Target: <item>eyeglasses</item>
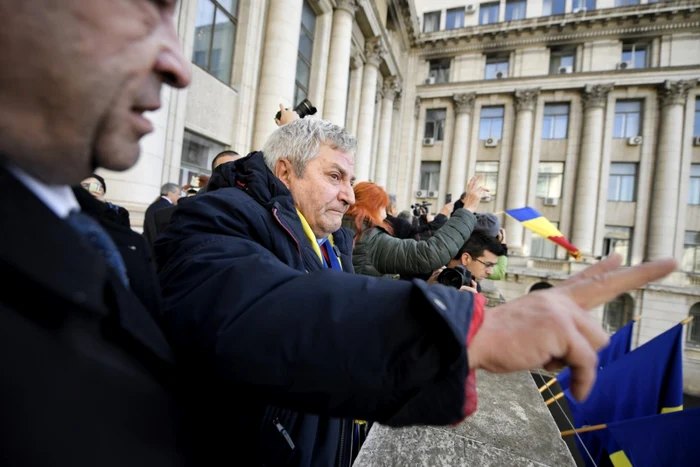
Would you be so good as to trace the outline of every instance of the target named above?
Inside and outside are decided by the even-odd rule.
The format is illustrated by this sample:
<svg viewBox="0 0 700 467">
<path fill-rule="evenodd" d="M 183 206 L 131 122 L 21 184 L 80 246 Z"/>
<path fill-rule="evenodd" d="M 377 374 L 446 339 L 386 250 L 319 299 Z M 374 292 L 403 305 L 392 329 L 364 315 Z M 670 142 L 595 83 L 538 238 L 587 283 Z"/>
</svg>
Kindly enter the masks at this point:
<svg viewBox="0 0 700 467">
<path fill-rule="evenodd" d="M 482 261 L 479 259 L 474 259 L 478 262 L 484 265 L 487 269 L 495 267 L 496 264 L 490 262 L 486 262 Z"/>
</svg>

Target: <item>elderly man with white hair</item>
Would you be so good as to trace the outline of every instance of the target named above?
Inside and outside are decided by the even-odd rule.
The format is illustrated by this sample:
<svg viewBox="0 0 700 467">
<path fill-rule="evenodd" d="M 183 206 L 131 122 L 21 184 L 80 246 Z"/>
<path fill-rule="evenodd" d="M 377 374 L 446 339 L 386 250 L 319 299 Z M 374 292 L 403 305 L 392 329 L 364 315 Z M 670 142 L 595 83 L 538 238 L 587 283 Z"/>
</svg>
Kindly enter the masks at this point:
<svg viewBox="0 0 700 467">
<path fill-rule="evenodd" d="M 602 262 L 562 286 L 515 300 L 484 313 L 485 297 L 419 281 L 394 281 L 351 274 L 352 235 L 340 228 L 343 216 L 353 201 L 355 139 L 331 122 L 306 118 L 279 127 L 260 151 L 217 168 L 210 181 L 209 192 L 178 209 L 168 230 L 154 244 L 165 301 L 164 330 L 183 366 L 182 395 L 188 402 L 190 435 L 219 463 L 228 456 L 249 459 L 250 465 L 349 466 L 362 430 L 356 419 L 377 421 L 394 427 L 415 424 L 447 425 L 458 422 L 476 410 L 475 369 L 508 372 L 569 363 L 577 374 L 572 390 L 579 399 L 589 392 L 596 374 L 596 351 L 607 342 L 607 334 L 583 312 L 667 272 L 670 264 L 642 266 L 618 273 L 619 255 Z"/>
</svg>

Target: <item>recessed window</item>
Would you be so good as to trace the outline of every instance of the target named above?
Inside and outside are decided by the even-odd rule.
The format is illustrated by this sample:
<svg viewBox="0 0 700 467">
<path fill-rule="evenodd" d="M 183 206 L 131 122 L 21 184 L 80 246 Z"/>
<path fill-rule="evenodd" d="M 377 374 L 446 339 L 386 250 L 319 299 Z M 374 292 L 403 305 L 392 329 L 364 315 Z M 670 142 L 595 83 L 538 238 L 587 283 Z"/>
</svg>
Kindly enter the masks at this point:
<svg viewBox="0 0 700 467">
<path fill-rule="evenodd" d="M 637 5 L 639 4 L 639 0 L 615 0 L 615 7 L 620 7 Z"/>
<path fill-rule="evenodd" d="M 684 271 L 694 273 L 700 273 L 700 232 L 694 231 L 685 231 L 684 238 L 683 260 L 682 267 Z"/>
<path fill-rule="evenodd" d="M 238 2 L 230 0 L 217 1 L 213 0 L 199 0 L 195 23 L 195 34 L 192 61 L 197 65 L 228 85 L 230 85 L 237 24 L 237 12 Z"/>
<path fill-rule="evenodd" d="M 611 163 L 608 192 L 608 201 L 615 201 L 630 202 L 635 201 L 636 171 L 637 169 L 637 163 Z"/>
<path fill-rule="evenodd" d="M 294 101 L 294 105 L 298 105 L 302 101 L 308 97 L 313 49 L 316 20 L 316 14 L 307 1 L 303 3 L 302 18 L 299 42 L 296 73 Z"/>
<path fill-rule="evenodd" d="M 481 111 L 479 133 L 479 140 L 486 140 L 492 138 L 499 140 L 502 138 L 503 123 L 504 115 L 504 106 L 492 106 L 490 107 L 482 107 Z"/>
<path fill-rule="evenodd" d="M 211 175 L 211 163 L 214 157 L 219 153 L 225 150 L 225 146 L 215 141 L 208 139 L 185 130 L 183 140 L 180 175 L 180 186 L 190 183 L 192 176 L 197 175 Z"/>
<path fill-rule="evenodd" d="M 475 176 L 483 176 L 482 185 L 489 190 L 489 195 L 494 196 L 496 195 L 498 180 L 498 174 L 499 162 L 476 162 Z"/>
<path fill-rule="evenodd" d="M 689 312 L 689 316 L 694 318 L 687 326 L 686 343 L 688 346 L 695 347 L 700 347 L 700 303 L 695 303 L 691 308 Z"/>
<path fill-rule="evenodd" d="M 425 129 L 424 136 L 426 138 L 433 138 L 437 141 L 442 141 L 444 138 L 444 131 L 446 115 L 446 109 L 431 109 L 426 111 Z"/>
<path fill-rule="evenodd" d="M 700 98 L 696 98 L 695 104 L 694 121 L 694 136 L 699 138 L 700 134 Z"/>
<path fill-rule="evenodd" d="M 632 229 L 628 227 L 610 226 L 605 226 L 605 235 L 603 241 L 603 255 L 607 256 L 613 253 L 617 253 L 621 255 L 623 259 L 623 265 L 629 265 L 630 261 L 630 255 L 631 249 L 630 245 L 632 233 Z"/>
<path fill-rule="evenodd" d="M 430 66 L 429 77 L 431 78 L 431 82 L 438 83 L 445 83 L 449 82 L 451 59 L 441 59 L 439 60 L 430 60 Z"/>
<path fill-rule="evenodd" d="M 440 162 L 421 162 L 421 178 L 420 189 L 423 191 L 438 191 L 440 172 Z"/>
<path fill-rule="evenodd" d="M 648 44 L 642 43 L 623 43 L 621 62 L 628 64 L 626 66 L 630 68 L 640 69 L 648 67 L 648 51 L 649 47 Z"/>
<path fill-rule="evenodd" d="M 526 18 L 526 14 L 527 0 L 506 0 L 505 21 L 514 21 L 524 19 Z"/>
<path fill-rule="evenodd" d="M 441 11 L 436 11 L 430 12 L 424 14 L 423 32 L 427 33 L 439 31 L 440 25 Z"/>
<path fill-rule="evenodd" d="M 572 8 L 573 12 L 589 10 L 595 10 L 596 6 L 596 0 L 573 0 L 572 4 Z"/>
<path fill-rule="evenodd" d="M 544 112 L 542 132 L 542 139 L 566 139 L 568 126 L 569 104 L 546 104 L 544 108 Z"/>
<path fill-rule="evenodd" d="M 700 164 L 691 164 L 689 185 L 689 189 L 688 204 L 693 205 L 700 205 Z"/>
<path fill-rule="evenodd" d="M 562 50 L 552 49 L 550 53 L 550 65 L 549 74 L 560 74 L 573 73 L 575 70 L 575 50 L 569 49 L 560 49 Z"/>
<path fill-rule="evenodd" d="M 497 23 L 499 20 L 499 14 L 500 2 L 495 2 L 493 3 L 485 3 L 480 5 L 479 20 L 479 24 L 481 25 Z"/>
<path fill-rule="evenodd" d="M 487 57 L 485 67 L 485 72 L 484 79 L 499 79 L 508 77 L 508 64 L 509 66 L 508 58 L 504 57 Z"/>
<path fill-rule="evenodd" d="M 629 294 L 623 294 L 605 305 L 604 307 L 603 326 L 608 333 L 614 333 L 624 326 L 634 318 L 634 302 L 632 298 Z"/>
<path fill-rule="evenodd" d="M 549 259 L 556 259 L 556 251 L 557 245 L 551 241 L 544 238 L 536 234 L 532 234 L 531 249 L 530 257 Z M 552 221 L 551 223 L 558 229 L 560 223 Z"/>
<path fill-rule="evenodd" d="M 561 198 L 563 181 L 564 163 L 560 162 L 539 162 L 536 192 L 536 197 L 547 199 L 557 199 Z"/>
<path fill-rule="evenodd" d="M 448 9 L 446 13 L 446 29 L 455 29 L 464 27 L 464 22 L 465 12 L 464 8 L 456 8 L 454 9 Z"/>
<path fill-rule="evenodd" d="M 614 138 L 628 138 L 640 136 L 640 127 L 642 103 L 638 100 L 632 101 L 617 101 L 615 107 L 614 129 L 613 134 Z"/>
<path fill-rule="evenodd" d="M 543 9 L 542 16 L 557 15 L 561 15 L 565 13 L 566 0 L 544 0 L 543 5 Z"/>
</svg>

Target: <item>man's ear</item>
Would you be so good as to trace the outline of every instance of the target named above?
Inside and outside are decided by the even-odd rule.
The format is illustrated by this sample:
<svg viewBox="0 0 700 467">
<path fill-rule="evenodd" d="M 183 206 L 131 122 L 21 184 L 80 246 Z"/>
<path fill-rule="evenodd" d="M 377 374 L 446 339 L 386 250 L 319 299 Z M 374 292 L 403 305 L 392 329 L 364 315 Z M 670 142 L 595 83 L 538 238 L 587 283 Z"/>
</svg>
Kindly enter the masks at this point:
<svg viewBox="0 0 700 467">
<path fill-rule="evenodd" d="M 282 181 L 285 186 L 289 189 L 291 184 L 291 178 L 293 175 L 293 169 L 291 164 L 289 160 L 282 158 L 277 161 L 275 167 L 275 176 Z"/>
<path fill-rule="evenodd" d="M 471 260 L 472 259 L 470 254 L 466 252 L 464 252 L 460 258 L 462 265 L 466 267 L 467 266 L 470 264 Z"/>
</svg>

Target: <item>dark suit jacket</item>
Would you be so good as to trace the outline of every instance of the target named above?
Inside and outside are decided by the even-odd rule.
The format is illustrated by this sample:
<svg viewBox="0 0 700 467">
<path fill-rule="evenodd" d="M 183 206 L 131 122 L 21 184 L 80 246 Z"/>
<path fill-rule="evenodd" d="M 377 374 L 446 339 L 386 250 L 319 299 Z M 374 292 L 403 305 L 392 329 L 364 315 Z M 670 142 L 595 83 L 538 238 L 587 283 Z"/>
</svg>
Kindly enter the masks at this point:
<svg viewBox="0 0 700 467">
<path fill-rule="evenodd" d="M 0 165 L 0 183 L 11 195 L 0 198 L 0 270 L 3 276 L 0 291 L 0 415 L 0 465 L 25 466 L 167 466 L 184 464 L 183 450 L 177 439 L 179 419 L 171 392 L 174 377 L 172 352 L 155 321 L 136 296 L 124 287 L 100 255 L 65 222 L 59 218 Z"/>
<path fill-rule="evenodd" d="M 172 205 L 169 201 L 161 197 L 152 203 L 147 209 L 145 213 L 143 234 L 151 248 L 157 236 L 157 229 L 155 223 L 155 213 L 160 210 L 171 207 Z"/>
</svg>

